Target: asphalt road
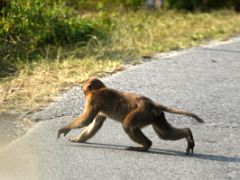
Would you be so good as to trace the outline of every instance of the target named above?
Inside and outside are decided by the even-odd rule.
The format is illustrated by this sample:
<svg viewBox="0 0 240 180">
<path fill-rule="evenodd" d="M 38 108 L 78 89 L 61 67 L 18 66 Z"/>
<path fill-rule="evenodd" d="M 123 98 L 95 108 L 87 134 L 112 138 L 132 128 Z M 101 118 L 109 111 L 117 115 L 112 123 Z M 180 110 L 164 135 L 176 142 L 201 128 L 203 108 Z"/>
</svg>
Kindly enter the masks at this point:
<svg viewBox="0 0 240 180">
<path fill-rule="evenodd" d="M 196 143 L 194 156 L 185 156 L 186 140 L 174 141 L 167 141 L 159 140 L 151 127 L 144 128 L 144 133 L 153 141 L 153 145 L 149 152 L 136 152 L 124 150 L 127 146 L 135 145 L 124 132 L 120 124 L 110 120 L 106 121 L 98 134 L 87 143 L 83 144 L 69 143 L 68 138 L 77 134 L 82 130 L 73 130 L 67 137 L 56 140 L 57 130 L 82 112 L 84 100 L 80 87 L 76 87 L 59 97 L 56 102 L 50 105 L 47 109 L 31 116 L 40 121 L 24 136 L 0 151 L 0 180 L 6 180 L 37 179 L 42 180 L 91 179 L 139 179 L 165 179 L 185 179 L 193 180 L 212 179 L 222 180 L 231 179 L 238 180 L 240 176 L 240 71 L 240 39 L 218 45 L 199 47 L 163 56 L 156 56 L 153 61 L 132 67 L 126 70 L 102 79 L 110 87 L 126 91 L 136 92 L 145 95 L 158 102 L 171 106 L 193 111 L 205 120 L 206 124 L 199 124 L 193 119 L 177 115 L 167 114 L 168 121 L 178 127 L 191 127 Z"/>
</svg>

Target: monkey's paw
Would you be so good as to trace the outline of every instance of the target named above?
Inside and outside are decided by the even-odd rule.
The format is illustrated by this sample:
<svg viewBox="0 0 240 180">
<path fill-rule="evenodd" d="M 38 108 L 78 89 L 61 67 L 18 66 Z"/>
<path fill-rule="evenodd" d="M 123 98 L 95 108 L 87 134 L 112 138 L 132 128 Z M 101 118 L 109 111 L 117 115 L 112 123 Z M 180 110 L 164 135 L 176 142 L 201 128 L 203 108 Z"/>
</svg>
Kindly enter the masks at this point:
<svg viewBox="0 0 240 180">
<path fill-rule="evenodd" d="M 67 133 L 68 134 L 69 133 L 71 129 L 69 128 L 64 127 L 64 128 L 59 129 L 57 137 L 58 138 L 62 135 L 60 134 L 64 134 L 65 137 Z"/>
<path fill-rule="evenodd" d="M 126 150 L 133 151 L 146 151 L 150 148 L 148 147 L 135 147 L 129 146 L 131 147 L 127 147 Z"/>
<path fill-rule="evenodd" d="M 192 139 L 189 143 L 188 141 L 188 146 L 186 150 L 186 155 L 190 155 L 189 154 L 193 155 L 194 151 L 194 148 L 195 144 L 193 140 Z"/>
<path fill-rule="evenodd" d="M 82 140 L 77 136 L 75 137 L 73 137 L 68 140 L 71 142 L 78 143 L 82 143 L 86 141 Z"/>
<path fill-rule="evenodd" d="M 69 139 L 69 141 L 77 143 L 78 141 L 79 143 L 79 139 L 77 137 L 73 137 Z"/>
</svg>

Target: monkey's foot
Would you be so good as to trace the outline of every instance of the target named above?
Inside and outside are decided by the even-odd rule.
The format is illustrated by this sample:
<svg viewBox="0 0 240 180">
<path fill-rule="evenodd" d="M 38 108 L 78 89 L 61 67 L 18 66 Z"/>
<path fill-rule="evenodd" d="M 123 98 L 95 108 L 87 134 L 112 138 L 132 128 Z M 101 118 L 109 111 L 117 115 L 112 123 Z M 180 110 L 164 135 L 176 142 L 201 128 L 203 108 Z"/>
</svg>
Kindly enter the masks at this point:
<svg viewBox="0 0 240 180">
<path fill-rule="evenodd" d="M 68 140 L 75 143 L 82 143 L 86 141 L 82 141 L 79 137 L 73 137 Z"/>
<path fill-rule="evenodd" d="M 190 155 L 188 154 L 193 155 L 194 152 L 193 149 L 191 149 L 187 148 L 186 151 L 186 155 Z"/>
<path fill-rule="evenodd" d="M 148 147 L 135 147 L 129 146 L 131 147 L 126 148 L 126 150 L 133 151 L 146 151 L 150 148 Z"/>
<path fill-rule="evenodd" d="M 188 142 L 188 146 L 186 150 L 186 155 L 192 154 L 191 155 L 194 153 L 194 148 L 195 144 L 193 140 L 192 140 Z"/>
</svg>

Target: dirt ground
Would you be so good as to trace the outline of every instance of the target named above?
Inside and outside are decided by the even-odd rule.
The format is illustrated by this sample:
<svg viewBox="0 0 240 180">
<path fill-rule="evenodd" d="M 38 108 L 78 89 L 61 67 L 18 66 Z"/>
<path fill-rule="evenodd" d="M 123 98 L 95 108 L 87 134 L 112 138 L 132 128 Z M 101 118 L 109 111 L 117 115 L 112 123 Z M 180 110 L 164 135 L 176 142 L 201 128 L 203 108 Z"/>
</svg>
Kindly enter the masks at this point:
<svg viewBox="0 0 240 180">
<path fill-rule="evenodd" d="M 17 114 L 13 112 L 3 112 L 5 113 L 0 113 L 0 149 L 4 148 L 7 145 L 18 138 L 25 134 L 28 129 L 31 128 L 32 124 L 32 122 L 23 118 L 22 117 L 20 114 Z"/>
</svg>

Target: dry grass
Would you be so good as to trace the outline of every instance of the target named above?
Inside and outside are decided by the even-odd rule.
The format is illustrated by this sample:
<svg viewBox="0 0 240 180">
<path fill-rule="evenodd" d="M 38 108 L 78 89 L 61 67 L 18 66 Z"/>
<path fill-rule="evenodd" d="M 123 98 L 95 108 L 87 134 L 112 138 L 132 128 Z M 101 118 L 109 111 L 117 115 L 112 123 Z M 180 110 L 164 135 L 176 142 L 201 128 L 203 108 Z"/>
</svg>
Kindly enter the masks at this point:
<svg viewBox="0 0 240 180">
<path fill-rule="evenodd" d="M 123 14 L 115 14 L 109 17 L 112 23 L 109 29 L 109 39 L 106 41 L 101 41 L 97 39 L 93 39 L 87 46 L 73 48 L 73 50 L 65 49 L 60 50 L 56 59 L 51 62 L 47 57 L 34 63 L 23 66 L 14 77 L 2 80 L 0 83 L 0 111 L 11 109 L 22 111 L 32 111 L 37 109 L 53 99 L 56 93 L 73 85 L 78 84 L 88 77 L 107 71 L 113 71 L 122 66 L 123 63 L 134 63 L 142 55 L 151 54 L 157 52 L 162 52 L 194 46 L 212 39 L 218 39 L 222 40 L 240 32 L 240 15 L 231 11 L 224 11 L 208 13 L 187 13 L 171 11 L 154 12 L 141 11 L 137 12 L 130 12 Z M 78 55 L 80 51 L 81 56 Z"/>
<path fill-rule="evenodd" d="M 240 15 L 230 11 L 224 11 L 209 13 L 185 13 L 170 11 L 165 12 L 160 12 L 130 13 L 121 17 L 116 17 L 117 22 L 113 32 L 112 44 L 118 48 L 120 44 L 120 49 L 124 49 L 142 54 L 152 52 L 160 51 L 160 52 L 189 47 L 200 44 L 207 40 L 213 39 L 218 39 L 222 40 L 231 35 L 240 32 Z"/>
<path fill-rule="evenodd" d="M 20 72 L 16 77 L 9 78 L 4 80 L 0 85 L 0 107 L 1 111 L 8 109 L 13 109 L 16 111 L 34 111 L 40 108 L 50 101 L 52 101 L 55 94 L 63 90 L 65 90 L 75 85 L 79 84 L 88 77 L 92 76 L 97 75 L 104 72 L 110 72 L 115 69 L 120 67 L 120 61 L 104 60 L 104 61 L 88 58 L 90 59 L 65 59 L 62 63 L 56 62 L 50 64 L 43 60 L 42 63 L 38 63 L 34 70 L 31 70 L 27 67 Z"/>
</svg>

